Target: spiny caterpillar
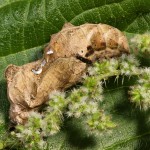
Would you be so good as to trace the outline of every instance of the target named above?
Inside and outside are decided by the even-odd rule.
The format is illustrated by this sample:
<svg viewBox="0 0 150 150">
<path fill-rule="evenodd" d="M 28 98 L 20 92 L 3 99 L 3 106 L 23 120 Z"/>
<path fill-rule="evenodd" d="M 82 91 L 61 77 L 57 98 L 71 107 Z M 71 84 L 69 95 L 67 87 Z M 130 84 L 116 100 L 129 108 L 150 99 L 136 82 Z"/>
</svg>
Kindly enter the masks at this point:
<svg viewBox="0 0 150 150">
<path fill-rule="evenodd" d="M 46 48 L 45 47 L 44 55 L 39 68 L 39 65 L 37 70 L 37 68 L 32 70 L 35 74 L 39 74 L 43 71 L 42 70 L 46 63 L 50 63 L 59 58 L 67 57 L 75 57 L 80 60 L 87 63 L 92 63 L 102 58 L 109 58 L 119 56 L 123 53 L 129 53 L 129 46 L 126 38 L 124 34 L 116 28 L 113 27 L 105 24 L 84 24 L 79 26 L 75 26 L 69 23 L 66 23 L 63 27 L 61 31 L 51 36 L 51 38 L 50 42 Z"/>
</svg>

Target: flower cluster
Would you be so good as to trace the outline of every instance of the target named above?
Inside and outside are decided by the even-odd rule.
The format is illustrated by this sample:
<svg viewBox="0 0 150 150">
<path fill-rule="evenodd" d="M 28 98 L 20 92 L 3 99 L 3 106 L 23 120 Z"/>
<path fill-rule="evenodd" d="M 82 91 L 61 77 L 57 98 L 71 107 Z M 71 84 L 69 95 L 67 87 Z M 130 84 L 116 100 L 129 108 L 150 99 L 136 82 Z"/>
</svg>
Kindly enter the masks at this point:
<svg viewBox="0 0 150 150">
<path fill-rule="evenodd" d="M 119 61 L 116 59 L 113 58 L 108 60 L 106 59 L 104 59 L 100 62 L 96 62 L 94 65 L 94 67 L 89 67 L 88 71 L 90 75 L 97 75 L 100 81 L 101 80 L 106 80 L 111 76 L 119 75 L 118 69 L 119 65 Z"/>
<path fill-rule="evenodd" d="M 0 142 L 0 150 L 4 148 L 4 143 L 1 139 Z"/>
<path fill-rule="evenodd" d="M 17 131 L 16 132 L 12 132 L 12 135 L 17 138 L 23 143 L 24 143 L 26 149 L 32 149 L 33 146 L 36 150 L 47 149 L 47 142 L 43 139 L 58 132 L 62 123 L 63 119 L 63 109 L 66 107 L 67 103 L 65 97 L 65 93 L 57 92 L 59 91 L 53 91 L 50 96 L 50 100 L 47 105 L 48 105 L 45 110 L 41 113 L 37 112 L 31 112 L 30 115 L 28 122 L 24 125 L 19 125 L 16 127 Z"/>
<path fill-rule="evenodd" d="M 47 145 L 46 145 L 47 143 L 43 140 L 41 140 L 43 137 L 41 129 L 43 128 L 42 115 L 43 117 L 43 115 L 37 112 L 31 112 L 30 117 L 28 122 L 25 126 L 21 125 L 19 125 L 16 127 L 17 131 L 15 132 L 11 132 L 12 136 L 16 136 L 14 137 L 17 138 L 22 142 L 25 147 L 25 149 L 32 149 L 32 147 L 33 147 L 38 150 L 43 149 L 43 150 L 46 149 Z"/>
<path fill-rule="evenodd" d="M 138 49 L 139 51 L 139 52 L 147 54 L 147 53 L 150 54 L 150 33 L 145 33 L 141 35 L 139 35 L 141 34 L 137 35 L 131 39 L 131 43 L 132 43 L 134 49 Z"/>
<path fill-rule="evenodd" d="M 92 132 L 94 131 L 96 135 L 98 133 L 95 131 L 101 131 L 106 130 L 110 128 L 114 128 L 116 126 L 115 123 L 114 124 L 111 120 L 110 122 L 111 118 L 109 117 L 111 116 L 105 115 L 103 111 L 97 111 L 93 113 L 92 114 L 92 115 L 87 116 L 87 118 L 86 122 L 88 126 L 88 127 Z"/>
<path fill-rule="evenodd" d="M 99 63 L 95 63 L 95 67 L 93 67 L 89 68 L 89 71 L 91 71 L 91 75 L 96 74 L 98 75 L 100 80 L 107 80 L 109 77 L 114 76 L 124 75 L 128 76 L 139 75 L 140 73 L 140 69 L 138 68 L 139 66 L 139 62 L 135 57 L 135 56 L 131 54 L 129 55 L 127 55 L 123 54 L 122 56 L 117 59 L 118 58 L 114 59 L 114 58 L 108 60 L 106 59 L 103 60 Z"/>
<path fill-rule="evenodd" d="M 138 83 L 131 88 L 130 92 L 131 97 L 131 101 L 147 109 L 150 105 L 150 68 L 140 69 L 139 67 L 139 63 L 133 55 L 122 55 L 120 58 L 116 59 L 113 58 L 108 60 L 105 59 L 100 62 L 95 63 L 93 66 L 89 67 L 87 71 L 87 75 L 83 75 L 83 82 L 81 86 L 73 89 L 69 93 L 55 91 L 50 94 L 50 99 L 47 103 L 47 107 L 41 113 L 35 112 L 31 112 L 28 122 L 25 126 L 21 125 L 17 126 L 17 132 L 13 132 L 13 136 L 17 137 L 23 143 L 25 143 L 27 149 L 31 149 L 31 147 L 35 147 L 37 149 L 47 149 L 47 144 L 44 138 L 59 132 L 64 118 L 64 113 L 68 117 L 73 117 L 78 118 L 84 116 L 84 120 L 85 126 L 90 132 L 98 133 L 97 131 L 107 130 L 108 129 L 117 126 L 111 121 L 111 117 L 104 112 L 103 107 L 99 108 L 99 104 L 103 101 L 103 90 L 102 86 L 109 77 L 114 76 L 118 76 L 122 75 L 131 76 L 135 75 L 139 77 Z"/>
<path fill-rule="evenodd" d="M 131 101 L 135 103 L 139 106 L 145 110 L 147 110 L 150 106 L 150 68 L 144 68 L 146 69 L 141 69 L 141 75 L 140 73 L 139 78 L 136 85 L 132 86 L 131 85 L 131 89 L 129 93 L 131 96 Z"/>
<path fill-rule="evenodd" d="M 112 124 L 111 128 L 115 127 L 115 124 L 111 121 L 110 117 L 109 117 L 105 115 L 103 110 L 98 107 L 100 102 L 102 102 L 103 98 L 102 94 L 103 90 L 102 87 L 102 83 L 100 79 L 97 70 L 98 72 L 98 67 L 96 66 L 97 67 L 93 67 L 93 70 L 89 69 L 88 72 L 90 76 L 85 76 L 84 79 L 83 85 L 78 89 L 74 89 L 71 93 L 69 97 L 68 111 L 66 112 L 68 117 L 73 117 L 78 118 L 84 116 L 86 116 L 86 119 L 84 119 L 86 127 L 87 129 L 88 127 L 89 131 L 95 132 L 95 131 L 108 129 L 110 126 L 110 124 Z M 94 75 L 93 72 L 93 71 L 95 71 Z M 94 122 L 98 122 L 97 124 Z M 100 117 L 95 117 L 98 116 Z M 101 126 L 102 128 L 99 127 Z M 92 77 L 91 75 L 92 73 Z"/>
<path fill-rule="evenodd" d="M 120 74 L 123 75 L 130 76 L 135 75 L 139 75 L 140 71 L 138 67 L 139 67 L 139 62 L 135 57 L 134 55 L 127 55 L 129 56 L 125 55 L 122 55 L 119 59 Z"/>
</svg>

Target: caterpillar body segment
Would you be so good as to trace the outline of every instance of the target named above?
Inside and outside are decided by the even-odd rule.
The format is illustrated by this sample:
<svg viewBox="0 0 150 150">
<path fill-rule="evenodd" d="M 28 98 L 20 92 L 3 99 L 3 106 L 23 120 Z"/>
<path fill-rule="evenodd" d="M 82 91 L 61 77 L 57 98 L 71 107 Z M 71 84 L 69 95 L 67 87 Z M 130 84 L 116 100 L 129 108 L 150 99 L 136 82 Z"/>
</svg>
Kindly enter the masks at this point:
<svg viewBox="0 0 150 150">
<path fill-rule="evenodd" d="M 61 31 L 56 34 L 52 35 L 49 45 L 47 46 L 45 50 L 44 57 L 47 61 L 48 62 L 54 61 L 56 59 L 60 57 L 67 57 L 76 56 L 78 55 L 93 62 L 97 59 L 102 58 L 107 58 L 116 56 L 120 56 L 123 53 L 129 53 L 129 48 L 127 40 L 124 34 L 116 28 L 113 27 L 105 24 L 84 24 L 80 26 L 74 26 L 69 23 L 70 24 L 66 23 L 68 24 L 65 24 Z M 49 55 L 47 55 L 47 51 L 50 51 L 48 50 L 53 50 L 53 54 Z"/>
<path fill-rule="evenodd" d="M 66 23 L 63 27 L 61 31 L 51 36 L 51 39 L 47 47 L 45 48 L 43 58 L 41 64 L 43 61 L 47 62 L 43 65 L 40 64 L 37 68 L 32 69 L 33 73 L 38 74 L 42 73 L 41 70 L 44 70 L 44 66 L 48 66 L 55 60 L 59 58 L 71 57 L 75 57 L 86 63 L 92 63 L 98 60 L 105 58 L 117 57 L 121 55 L 123 53 L 129 53 L 129 47 L 127 39 L 123 33 L 119 30 L 109 25 L 103 24 L 91 24 L 87 23 L 79 26 L 75 26 L 69 23 Z"/>
</svg>

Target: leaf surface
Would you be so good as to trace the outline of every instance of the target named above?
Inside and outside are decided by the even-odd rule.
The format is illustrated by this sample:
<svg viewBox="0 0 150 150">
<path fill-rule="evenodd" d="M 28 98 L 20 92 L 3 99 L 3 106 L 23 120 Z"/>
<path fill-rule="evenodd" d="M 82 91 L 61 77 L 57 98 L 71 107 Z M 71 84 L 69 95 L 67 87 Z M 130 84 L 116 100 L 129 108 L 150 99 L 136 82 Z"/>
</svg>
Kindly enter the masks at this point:
<svg viewBox="0 0 150 150">
<path fill-rule="evenodd" d="M 62 0 L 0 0 L 0 138 L 4 131 L 5 132 L 8 121 L 8 113 L 9 103 L 7 97 L 7 91 L 6 82 L 4 78 L 4 71 L 8 64 L 12 64 L 21 65 L 38 59 L 42 57 L 42 50 L 47 42 L 48 43 L 51 35 L 59 31 L 65 22 L 70 22 L 75 25 L 79 25 L 87 22 L 92 23 L 105 23 L 116 27 L 123 31 L 135 34 L 150 31 L 150 0 Z M 104 133 L 98 137 L 90 136 L 88 137 L 83 128 L 83 133 L 80 123 L 77 121 L 67 121 L 63 130 L 57 135 L 50 138 L 49 143 L 50 149 L 67 149 L 65 150 L 83 148 L 97 150 L 101 149 L 122 150 L 127 149 L 131 150 L 136 149 L 138 150 L 143 149 L 149 149 L 150 145 L 150 128 L 147 121 L 147 114 L 134 108 L 134 107 L 129 101 L 127 91 L 129 86 L 125 84 L 133 83 L 129 80 L 126 80 L 124 85 L 115 85 L 112 79 L 107 90 L 105 89 L 105 108 L 110 111 L 114 120 L 118 125 L 116 129 L 112 130 L 112 133 Z M 145 65 L 150 66 L 149 60 Z"/>
</svg>

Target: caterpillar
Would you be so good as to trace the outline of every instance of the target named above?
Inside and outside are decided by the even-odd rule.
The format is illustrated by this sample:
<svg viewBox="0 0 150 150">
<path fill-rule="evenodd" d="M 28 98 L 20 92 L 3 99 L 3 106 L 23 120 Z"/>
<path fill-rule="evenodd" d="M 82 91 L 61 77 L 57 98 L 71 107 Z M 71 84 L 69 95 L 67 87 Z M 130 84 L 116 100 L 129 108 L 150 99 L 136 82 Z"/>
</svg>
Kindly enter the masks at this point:
<svg viewBox="0 0 150 150">
<path fill-rule="evenodd" d="M 111 26 L 104 24 L 86 24 L 78 26 L 74 26 L 69 23 L 64 25 L 61 31 L 51 36 L 51 39 L 44 51 L 43 58 L 34 62 L 21 66 L 9 65 L 6 69 L 5 73 L 5 77 L 7 80 L 7 91 L 8 98 L 10 102 L 10 107 L 9 114 L 11 122 L 18 124 L 25 124 L 31 111 L 38 111 L 38 110 L 42 104 L 49 100 L 49 95 L 52 91 L 56 90 L 63 91 L 68 88 L 80 81 L 82 76 L 87 72 L 88 65 L 96 61 L 104 58 L 117 57 L 124 53 L 129 53 L 129 48 L 127 40 L 125 36 L 122 32 L 115 28 Z"/>
<path fill-rule="evenodd" d="M 129 47 L 128 42 L 126 37 L 121 31 L 116 28 L 109 25 L 103 24 L 91 24 L 87 23 L 79 26 L 75 26 L 70 23 L 66 23 L 63 27 L 61 31 L 51 36 L 51 39 L 47 47 L 45 48 L 43 58 L 40 64 L 40 68 L 38 65 L 38 69 L 32 69 L 32 71 L 36 74 L 40 74 L 45 64 L 50 63 L 59 58 L 70 57 L 75 57 L 86 63 L 92 63 L 103 58 L 108 58 L 120 56 L 123 53 L 129 53 Z"/>
</svg>

